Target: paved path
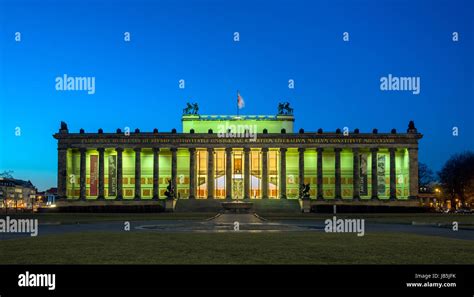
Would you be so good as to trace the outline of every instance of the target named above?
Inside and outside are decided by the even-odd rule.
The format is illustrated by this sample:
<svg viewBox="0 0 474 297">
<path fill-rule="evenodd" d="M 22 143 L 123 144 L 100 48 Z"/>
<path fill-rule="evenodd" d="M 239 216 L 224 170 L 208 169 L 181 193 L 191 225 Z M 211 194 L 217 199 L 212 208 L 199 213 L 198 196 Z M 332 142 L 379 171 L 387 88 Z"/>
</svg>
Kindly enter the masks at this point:
<svg viewBox="0 0 474 297">
<path fill-rule="evenodd" d="M 130 232 L 142 232 L 146 231 L 167 232 L 234 232 L 235 222 L 239 221 L 239 232 L 300 232 L 305 231 L 324 232 L 324 220 L 296 220 L 266 221 L 252 215 L 238 214 L 230 214 L 217 217 L 212 220 L 199 221 L 187 220 L 167 220 L 145 221 L 130 221 Z M 418 225 L 401 224 L 365 223 L 365 234 L 387 232 L 406 233 L 469 240 L 474 240 L 474 230 L 463 230 L 453 231 L 448 228 L 426 225 L 422 226 Z M 79 224 L 41 224 L 39 225 L 38 236 L 54 234 L 61 234 L 77 232 L 117 232 L 124 231 L 125 226 L 124 222 L 113 221 L 115 222 L 102 222 Z M 0 239 L 11 239 L 31 236 L 28 234 L 14 234 L 0 233 Z"/>
</svg>

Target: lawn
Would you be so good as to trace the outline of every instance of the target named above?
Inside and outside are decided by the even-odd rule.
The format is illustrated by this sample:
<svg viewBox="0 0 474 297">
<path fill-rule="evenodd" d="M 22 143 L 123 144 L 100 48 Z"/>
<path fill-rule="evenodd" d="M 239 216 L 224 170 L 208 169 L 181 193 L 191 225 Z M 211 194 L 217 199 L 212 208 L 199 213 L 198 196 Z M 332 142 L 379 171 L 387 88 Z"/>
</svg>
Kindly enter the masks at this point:
<svg viewBox="0 0 474 297">
<path fill-rule="evenodd" d="M 36 214 L 27 213 L 21 214 L 9 213 L 9 217 L 17 217 L 38 218 L 40 223 L 61 223 L 66 224 L 85 223 L 105 221 L 136 221 L 159 220 L 204 220 L 213 217 L 216 213 L 34 213 Z M 341 213 L 336 215 L 341 218 L 347 217 L 354 218 L 364 218 L 367 222 L 378 223 L 395 223 L 410 224 L 414 221 L 418 223 L 434 223 L 451 224 L 454 220 L 467 227 L 474 227 L 474 214 L 469 215 L 465 214 L 450 214 L 428 213 L 369 213 L 365 214 L 361 213 L 347 214 Z M 333 216 L 333 214 L 312 213 L 308 214 L 290 213 L 258 213 L 263 217 L 269 220 L 317 220 L 322 221 Z M 0 217 L 4 216 L 3 212 Z"/>
<path fill-rule="evenodd" d="M 12 212 L 7 214 L 12 218 L 31 218 L 38 219 L 40 224 L 49 223 L 74 224 L 79 223 L 88 223 L 108 221 L 137 221 L 160 220 L 204 220 L 212 217 L 216 215 L 215 213 L 33 213 L 16 213 Z M 5 213 L 1 213 L 0 217 L 4 217 Z"/>
<path fill-rule="evenodd" d="M 378 223 L 411 224 L 412 222 L 423 223 L 433 223 L 450 224 L 454 221 L 467 226 L 474 226 L 474 214 L 453 214 L 431 213 L 338 213 L 335 215 L 339 218 L 364 218 L 367 222 Z M 333 214 L 312 213 L 304 214 L 282 214 L 262 213 L 261 215 L 267 219 L 276 220 L 291 220 L 295 219 L 310 220 L 324 220 L 333 216 Z"/>
<path fill-rule="evenodd" d="M 470 241 L 418 235 L 393 233 L 389 234 L 368 234 L 362 238 L 352 234 L 329 234 L 318 232 L 244 233 L 176 233 L 134 232 L 132 233 L 75 233 L 0 241 L 0 264 L 294 264 L 474 264 L 474 242 Z"/>
</svg>

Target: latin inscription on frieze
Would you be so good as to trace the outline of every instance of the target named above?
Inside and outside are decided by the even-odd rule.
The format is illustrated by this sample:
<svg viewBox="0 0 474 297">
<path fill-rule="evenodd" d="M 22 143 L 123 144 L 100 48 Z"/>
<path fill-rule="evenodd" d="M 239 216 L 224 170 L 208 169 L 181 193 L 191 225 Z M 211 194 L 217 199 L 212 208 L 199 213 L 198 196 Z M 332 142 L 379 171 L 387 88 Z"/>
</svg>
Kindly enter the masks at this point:
<svg viewBox="0 0 474 297">
<path fill-rule="evenodd" d="M 100 143 L 121 144 L 240 144 L 244 143 L 251 144 L 388 144 L 398 142 L 393 138 L 315 138 L 258 138 L 255 140 L 243 138 L 242 139 L 236 138 L 162 138 L 158 139 L 120 138 L 112 139 L 88 138 L 88 139 L 79 139 L 79 144 L 96 144 Z"/>
</svg>

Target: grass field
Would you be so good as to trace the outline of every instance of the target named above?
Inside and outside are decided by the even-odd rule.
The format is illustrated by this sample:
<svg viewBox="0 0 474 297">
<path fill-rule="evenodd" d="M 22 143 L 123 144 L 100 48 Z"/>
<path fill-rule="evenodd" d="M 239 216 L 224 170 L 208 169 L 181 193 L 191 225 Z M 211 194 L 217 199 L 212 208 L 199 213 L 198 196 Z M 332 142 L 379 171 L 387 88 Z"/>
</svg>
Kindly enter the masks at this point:
<svg viewBox="0 0 474 297">
<path fill-rule="evenodd" d="M 171 233 L 136 232 L 132 233 L 75 233 L 0 241 L 0 264 L 7 264 L 294 264 L 474 264 L 474 245 L 472 241 L 406 234 L 369 234 L 363 237 L 358 237 L 353 234 L 329 234 L 317 232 L 249 233 Z"/>
<path fill-rule="evenodd" d="M 213 217 L 216 213 L 113 213 L 37 213 L 33 214 L 29 213 L 21 214 L 9 213 L 9 217 L 19 217 L 38 218 L 40 223 L 61 223 L 68 224 L 107 221 L 135 221 L 158 220 L 202 220 Z M 465 226 L 474 226 L 474 215 L 456 214 L 420 213 L 416 214 L 406 213 L 391 213 L 345 214 L 341 213 L 336 215 L 341 218 L 347 217 L 354 218 L 364 218 L 367 222 L 411 224 L 414 221 L 420 223 L 444 223 L 451 224 L 454 220 Z M 324 220 L 333 216 L 333 214 L 310 213 L 310 214 L 259 213 L 261 216 L 270 220 Z M 0 214 L 1 218 L 5 214 Z"/>
</svg>

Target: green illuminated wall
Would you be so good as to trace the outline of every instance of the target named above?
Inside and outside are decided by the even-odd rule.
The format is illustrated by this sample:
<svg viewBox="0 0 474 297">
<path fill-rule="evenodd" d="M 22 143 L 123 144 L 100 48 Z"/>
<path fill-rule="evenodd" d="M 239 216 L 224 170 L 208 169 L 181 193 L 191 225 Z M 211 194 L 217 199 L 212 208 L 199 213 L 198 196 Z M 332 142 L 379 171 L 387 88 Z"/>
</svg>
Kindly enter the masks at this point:
<svg viewBox="0 0 474 297">
<path fill-rule="evenodd" d="M 240 119 L 235 116 L 202 115 L 200 116 L 183 116 L 182 121 L 182 128 L 183 133 L 189 133 L 191 129 L 195 129 L 195 133 L 208 133 L 208 129 L 212 129 L 214 133 L 218 133 L 219 128 L 234 125 L 247 125 L 252 126 L 256 125 L 257 129 L 257 133 L 262 133 L 263 129 L 267 129 L 269 133 L 281 133 L 281 129 L 285 128 L 287 133 L 293 133 L 293 124 L 294 120 L 293 116 L 241 116 Z M 222 129 L 223 133 L 228 129 Z"/>
<path fill-rule="evenodd" d="M 324 198 L 331 199 L 335 197 L 335 152 L 331 149 L 325 149 L 323 153 L 323 194 Z"/>
<path fill-rule="evenodd" d="M 287 164 L 286 162 L 287 180 L 287 198 L 299 198 L 299 179 L 298 181 L 299 173 L 299 151 L 295 148 L 289 148 L 286 153 L 286 158 Z"/>
<path fill-rule="evenodd" d="M 409 195 L 409 164 L 408 149 L 398 149 L 396 153 L 396 182 L 397 198 L 407 199 Z"/>
<path fill-rule="evenodd" d="M 153 195 L 153 153 L 152 149 L 142 149 L 141 154 L 141 195 L 142 199 L 152 199 Z"/>
<path fill-rule="evenodd" d="M 312 149 L 307 149 L 306 151 L 305 149 L 304 160 L 304 182 L 305 184 L 309 183 L 310 185 L 310 197 L 312 198 L 316 198 L 317 194 L 317 154 L 316 150 Z"/>
<path fill-rule="evenodd" d="M 189 175 L 190 165 L 190 154 L 188 149 L 178 149 L 177 154 L 177 193 L 180 197 L 185 198 L 189 197 L 189 183 L 190 179 Z"/>
<path fill-rule="evenodd" d="M 122 154 L 123 166 L 123 199 L 134 199 L 135 181 L 135 151 L 132 149 L 125 149 Z"/>
<path fill-rule="evenodd" d="M 340 154 L 341 166 L 341 190 L 342 198 L 348 198 L 352 199 L 353 195 L 353 156 L 352 149 L 343 149 Z"/>
<path fill-rule="evenodd" d="M 362 192 L 359 198 L 364 199 L 371 199 L 372 193 L 372 177 L 371 179 L 372 173 L 372 169 L 371 171 L 372 165 L 371 167 L 372 161 L 372 157 L 371 153 L 369 149 L 361 149 L 360 152 L 361 155 L 366 155 L 367 157 L 367 194 L 365 195 L 364 196 Z"/>
<path fill-rule="evenodd" d="M 66 180 L 67 196 L 69 198 L 79 198 L 80 192 L 79 186 L 80 180 L 79 181 L 80 173 L 80 155 L 78 150 L 68 149 L 67 152 L 67 182 Z"/>
<path fill-rule="evenodd" d="M 382 195 L 378 195 L 380 199 L 389 199 L 390 195 L 390 157 L 388 149 L 380 149 L 377 154 L 378 158 L 380 156 L 385 156 L 385 193 Z"/>
<path fill-rule="evenodd" d="M 165 194 L 166 189 L 168 186 L 168 182 L 171 178 L 171 151 L 168 149 L 162 149 L 160 150 L 159 161 L 159 186 L 160 198 L 166 198 L 164 192 Z"/>
</svg>

